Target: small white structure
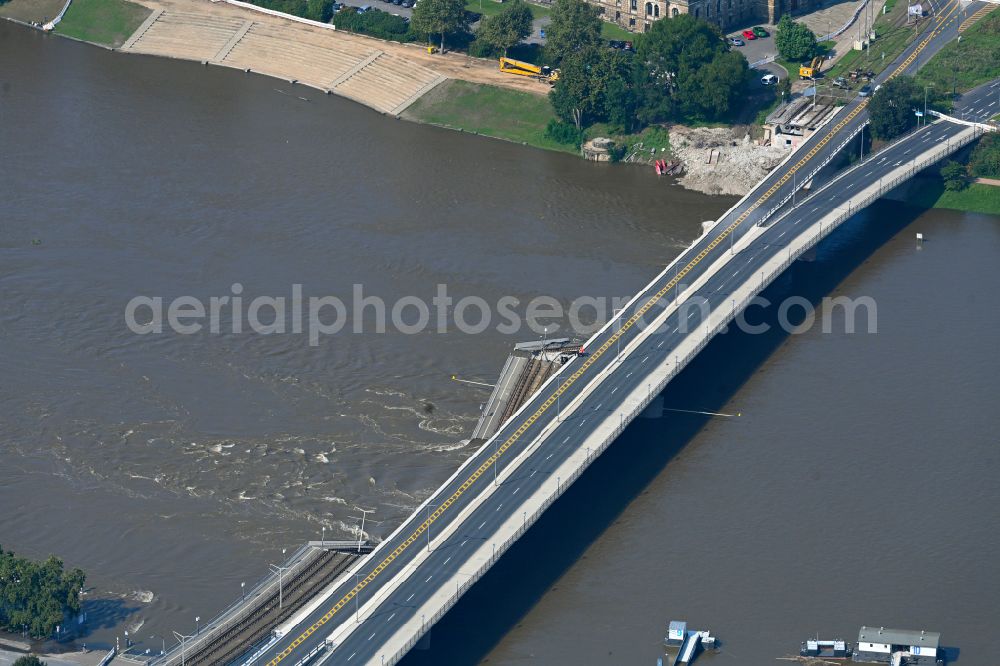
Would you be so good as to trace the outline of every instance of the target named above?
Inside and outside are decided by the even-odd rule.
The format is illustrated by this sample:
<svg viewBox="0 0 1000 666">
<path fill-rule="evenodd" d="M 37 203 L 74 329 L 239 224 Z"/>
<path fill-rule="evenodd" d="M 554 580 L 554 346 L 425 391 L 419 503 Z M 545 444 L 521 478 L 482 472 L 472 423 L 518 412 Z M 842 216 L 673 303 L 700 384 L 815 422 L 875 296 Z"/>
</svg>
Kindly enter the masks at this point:
<svg viewBox="0 0 1000 666">
<path fill-rule="evenodd" d="M 668 628 L 668 633 L 666 639 L 666 643 L 673 645 L 680 645 L 684 643 L 687 633 L 687 623 L 683 621 L 670 621 Z"/>
<path fill-rule="evenodd" d="M 911 630 L 890 629 L 883 627 L 871 627 L 863 626 L 859 633 L 857 646 L 854 652 L 854 662 L 878 662 L 896 664 L 904 662 L 909 665 L 925 664 L 932 665 L 937 663 L 940 633 Z"/>
</svg>

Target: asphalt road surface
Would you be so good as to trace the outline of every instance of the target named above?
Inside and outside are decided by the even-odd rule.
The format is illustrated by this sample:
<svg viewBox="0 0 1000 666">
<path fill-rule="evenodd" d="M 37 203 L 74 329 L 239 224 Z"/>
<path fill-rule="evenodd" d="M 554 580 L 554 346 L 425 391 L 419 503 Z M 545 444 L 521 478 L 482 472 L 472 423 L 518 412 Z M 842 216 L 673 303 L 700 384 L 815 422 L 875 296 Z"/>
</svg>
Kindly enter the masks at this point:
<svg viewBox="0 0 1000 666">
<path fill-rule="evenodd" d="M 367 559 L 359 581 L 349 580 L 340 585 L 319 608 L 278 642 L 258 662 L 295 664 L 344 622 L 355 622 L 353 610 L 376 594 L 426 548 L 427 531 L 439 533 L 493 481 L 493 459 L 501 466 L 524 451 L 556 417 L 553 391 L 559 390 L 561 403 L 569 403 L 616 358 L 614 341 L 619 334 L 623 347 L 633 340 L 639 326 L 629 324 L 641 309 L 650 322 L 674 295 L 676 283 L 691 284 L 729 247 L 730 237 L 736 241 L 774 208 L 774 204 L 791 194 L 795 173 L 800 184 L 835 150 L 839 140 L 864 123 L 867 99 L 857 99 L 845 107 L 825 129 L 810 139 L 787 163 L 770 174 L 738 209 L 725 215 L 715 228 L 680 255 L 674 264 L 679 274 L 668 271 L 651 284 L 622 316 L 626 323 L 621 332 L 613 325 L 588 344 L 589 355 L 571 360 L 556 382 L 532 398 L 524 409 L 495 436 L 496 452 L 491 445 L 472 457 L 452 479 L 433 494 L 426 508 L 417 511 Z M 435 589 L 465 562 L 477 543 L 490 539 L 500 525 L 518 510 L 518 498 L 528 497 L 541 483 L 552 483 L 551 472 L 577 448 L 598 416 L 617 406 L 616 401 L 644 381 L 649 369 L 665 361 L 681 339 L 675 313 L 662 334 L 652 336 L 621 365 L 615 380 L 598 386 L 522 464 L 515 476 L 510 478 L 485 501 L 452 537 L 440 544 L 400 586 L 381 600 L 378 613 L 367 617 L 336 649 L 330 664 L 378 662 L 382 645 Z M 733 287 L 755 271 L 814 217 L 821 215 L 851 190 L 850 178 L 827 199 L 819 199 L 769 229 L 765 235 L 739 254 L 739 271 L 713 276 L 700 292 L 714 306 L 724 303 Z M 912 72 L 956 35 L 959 4 L 949 1 L 928 23 L 923 34 L 875 83 L 897 73 Z M 937 140 L 939 135 L 961 131 L 957 126 L 943 123 L 929 126 L 916 142 Z M 988 110 L 993 87 L 973 93 L 965 108 Z M 864 181 L 890 169 L 893 162 L 884 162 L 851 177 Z M 701 313 L 694 308 L 688 330 L 695 330 Z"/>
</svg>

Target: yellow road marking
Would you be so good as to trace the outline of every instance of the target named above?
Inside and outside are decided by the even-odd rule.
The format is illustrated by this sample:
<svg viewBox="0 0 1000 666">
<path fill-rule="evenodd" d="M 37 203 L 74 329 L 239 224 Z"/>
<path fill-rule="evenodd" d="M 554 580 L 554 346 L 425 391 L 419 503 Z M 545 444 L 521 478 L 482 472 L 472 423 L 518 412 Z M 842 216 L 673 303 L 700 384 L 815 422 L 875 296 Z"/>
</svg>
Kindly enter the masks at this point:
<svg viewBox="0 0 1000 666">
<path fill-rule="evenodd" d="M 276 666 L 342 609 L 423 534 L 429 529 L 430 525 L 461 497 L 555 402 L 563 394 L 627 331 L 633 326 L 701 261 L 743 223 L 752 212 L 758 208 L 801 168 L 849 122 L 855 118 L 867 105 L 869 100 L 865 99 L 841 121 L 797 163 L 793 166 L 770 188 L 682 269 L 661 289 L 644 304 L 604 343 L 589 355 L 579 369 L 567 378 L 542 404 L 535 413 L 528 417 L 508 439 L 495 450 L 494 454 L 485 460 L 450 497 L 443 501 L 413 533 L 382 560 L 365 578 L 361 580 L 319 619 L 297 637 L 281 652 L 268 662 L 267 666 Z M 949 16 L 960 6 L 957 1 L 955 7 L 937 20 L 938 25 L 888 78 L 893 78 L 903 72 L 942 29 Z"/>
<path fill-rule="evenodd" d="M 958 32 L 962 33 L 972 26 L 973 24 L 996 8 L 996 5 L 990 4 L 982 8 L 977 11 L 963 22 L 962 22 L 958 28 Z"/>
</svg>

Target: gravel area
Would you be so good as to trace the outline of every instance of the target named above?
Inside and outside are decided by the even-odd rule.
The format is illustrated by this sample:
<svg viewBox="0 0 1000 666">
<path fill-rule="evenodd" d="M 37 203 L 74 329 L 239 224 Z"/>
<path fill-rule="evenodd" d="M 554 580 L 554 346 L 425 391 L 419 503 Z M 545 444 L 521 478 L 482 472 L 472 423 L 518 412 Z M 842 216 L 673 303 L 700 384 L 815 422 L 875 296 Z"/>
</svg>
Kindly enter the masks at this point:
<svg viewBox="0 0 1000 666">
<path fill-rule="evenodd" d="M 788 155 L 787 149 L 772 146 L 766 147 L 760 146 L 751 141 L 748 135 L 739 135 L 731 128 L 692 128 L 676 125 L 669 127 L 672 156 L 684 162 L 685 172 L 678 181 L 686 188 L 714 195 L 745 195 Z"/>
</svg>

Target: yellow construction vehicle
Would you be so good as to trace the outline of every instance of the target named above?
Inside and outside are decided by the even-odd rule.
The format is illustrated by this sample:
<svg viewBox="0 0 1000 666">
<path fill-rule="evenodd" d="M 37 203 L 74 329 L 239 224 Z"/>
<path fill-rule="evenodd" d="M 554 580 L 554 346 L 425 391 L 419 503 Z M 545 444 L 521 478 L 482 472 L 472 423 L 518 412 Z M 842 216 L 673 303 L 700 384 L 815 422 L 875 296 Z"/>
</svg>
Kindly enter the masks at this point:
<svg viewBox="0 0 1000 666">
<path fill-rule="evenodd" d="M 550 83 L 554 83 L 559 78 L 559 69 L 554 70 L 547 66 L 539 66 L 526 62 L 504 57 L 499 58 L 499 67 L 502 72 L 535 78 Z"/>
<path fill-rule="evenodd" d="M 799 70 L 800 78 L 805 79 L 813 79 L 819 74 L 824 60 L 822 56 L 817 56 L 808 64 L 802 63 Z"/>
</svg>

